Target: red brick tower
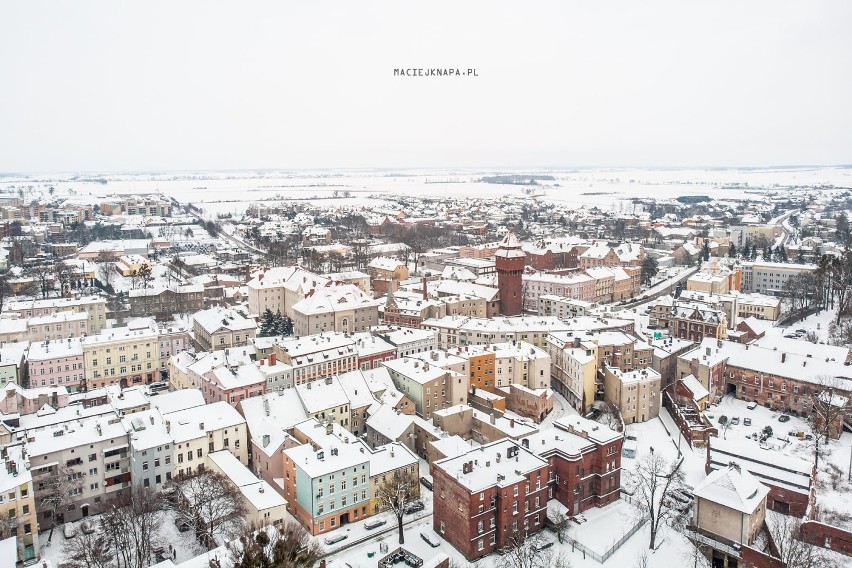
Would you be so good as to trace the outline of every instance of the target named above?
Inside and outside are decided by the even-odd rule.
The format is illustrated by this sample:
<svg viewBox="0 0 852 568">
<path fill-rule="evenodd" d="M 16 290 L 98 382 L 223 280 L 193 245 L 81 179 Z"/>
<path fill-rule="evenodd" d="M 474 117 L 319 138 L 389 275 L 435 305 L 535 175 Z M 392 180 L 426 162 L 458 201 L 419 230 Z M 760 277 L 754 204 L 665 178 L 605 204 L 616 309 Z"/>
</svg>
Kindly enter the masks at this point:
<svg viewBox="0 0 852 568">
<path fill-rule="evenodd" d="M 522 275 L 525 264 L 525 254 L 521 248 L 521 244 L 516 235 L 510 231 L 504 238 L 495 254 L 501 306 L 501 314 L 509 316 L 519 315 L 523 313 Z"/>
</svg>

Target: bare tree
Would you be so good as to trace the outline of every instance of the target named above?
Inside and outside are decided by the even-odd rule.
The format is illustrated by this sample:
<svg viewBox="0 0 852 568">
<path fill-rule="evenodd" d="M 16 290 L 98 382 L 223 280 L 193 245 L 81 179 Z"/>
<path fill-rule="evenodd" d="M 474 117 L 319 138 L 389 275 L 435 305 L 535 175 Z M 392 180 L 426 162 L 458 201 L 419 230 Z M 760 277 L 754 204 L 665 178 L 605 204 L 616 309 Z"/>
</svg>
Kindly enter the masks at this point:
<svg viewBox="0 0 852 568">
<path fill-rule="evenodd" d="M 114 546 L 121 563 L 125 568 L 144 568 L 150 563 L 153 552 L 153 548 L 159 539 L 165 516 L 164 501 L 160 493 L 156 493 L 149 488 L 133 485 L 130 490 L 104 504 L 101 521 L 106 537 Z"/>
<path fill-rule="evenodd" d="M 723 435 L 723 439 L 726 439 L 726 435 L 731 426 L 731 422 L 727 416 L 723 415 L 719 417 L 718 423 L 722 431 Z"/>
<path fill-rule="evenodd" d="M 837 392 L 841 390 L 839 381 L 833 376 L 821 375 L 816 378 L 817 384 L 813 387 L 806 403 L 806 408 L 810 406 L 810 413 L 807 418 L 810 429 L 813 435 L 813 439 L 815 467 L 818 468 L 821 454 L 832 437 L 841 433 L 834 429 L 835 423 L 842 422 L 846 409 L 846 398 Z"/>
<path fill-rule="evenodd" d="M 611 402 L 602 402 L 600 408 L 601 412 L 596 421 L 605 425 L 611 429 L 619 432 L 622 431 L 624 426 L 618 406 Z"/>
<path fill-rule="evenodd" d="M 214 548 L 217 536 L 229 538 L 239 529 L 238 522 L 242 520 L 245 514 L 245 508 L 239 491 L 229 480 L 219 473 L 207 469 L 174 478 L 171 485 L 177 490 L 174 508 L 177 518 L 186 522 L 194 528 L 196 536 L 210 549 Z"/>
<path fill-rule="evenodd" d="M 319 560 L 322 555 L 322 548 L 307 532 L 299 523 L 287 523 L 280 527 L 267 526 L 261 528 L 246 524 L 238 537 L 227 545 L 228 552 L 234 568 L 312 568 Z"/>
<path fill-rule="evenodd" d="M 705 553 L 701 544 L 690 540 L 691 546 L 682 554 L 687 565 L 693 568 L 712 568 L 712 564 Z M 647 561 L 647 556 L 645 553 L 646 561 Z"/>
<path fill-rule="evenodd" d="M 556 535 L 559 543 L 563 543 L 567 534 L 567 531 L 570 525 L 570 519 L 568 515 L 562 512 L 558 506 L 551 506 L 548 511 L 547 516 L 548 520 L 551 524 Z"/>
<path fill-rule="evenodd" d="M 17 524 L 15 517 L 9 517 L 5 515 L 0 515 L 0 540 L 5 539 L 17 534 L 16 528 Z"/>
<path fill-rule="evenodd" d="M 58 513 L 74 502 L 77 495 L 82 492 L 82 474 L 65 465 L 57 467 L 55 471 L 51 468 L 43 480 L 39 479 L 40 484 L 43 484 L 44 494 L 38 507 L 43 511 L 50 511 L 53 522 L 51 526 L 51 535 Z"/>
<path fill-rule="evenodd" d="M 380 512 L 389 511 L 397 518 L 399 544 L 404 544 L 403 518 L 407 510 L 416 503 L 420 503 L 419 488 L 419 481 L 415 467 L 411 466 L 403 471 L 396 470 L 390 479 L 382 483 L 377 489 L 377 501 Z"/>
<path fill-rule="evenodd" d="M 110 287 L 112 284 L 117 274 L 113 255 L 108 251 L 102 250 L 98 252 L 96 259 L 98 279 L 100 280 L 105 287 Z"/>
<path fill-rule="evenodd" d="M 41 263 L 31 267 L 27 271 L 28 275 L 32 277 L 36 280 L 42 298 L 43 300 L 49 296 L 53 286 L 54 278 L 53 267 L 46 263 Z"/>
<path fill-rule="evenodd" d="M 65 296 L 70 293 L 73 277 L 72 269 L 69 265 L 62 261 L 58 261 L 54 266 L 55 276 L 60 286 L 60 296 Z"/>
<path fill-rule="evenodd" d="M 637 461 L 635 470 L 630 477 L 629 482 L 635 489 L 636 504 L 642 513 L 648 517 L 650 526 L 650 534 L 649 549 L 654 549 L 656 545 L 656 538 L 660 527 L 663 522 L 676 520 L 678 513 L 675 507 L 676 501 L 671 498 L 672 491 L 684 488 L 684 473 L 682 469 L 683 458 L 675 462 L 670 462 L 651 448 L 651 452 Z"/>
<path fill-rule="evenodd" d="M 567 558 L 560 554 L 556 554 L 553 546 L 546 546 L 547 543 L 540 532 L 525 538 L 522 534 L 516 532 L 508 541 L 502 551 L 502 557 L 496 562 L 496 568 L 570 568 L 571 564 Z"/>
<path fill-rule="evenodd" d="M 143 264 L 138 271 L 138 278 L 140 283 L 143 288 L 147 288 L 152 280 L 153 278 L 152 270 L 151 266 L 147 264 Z"/>
<path fill-rule="evenodd" d="M 65 543 L 64 550 L 64 560 L 59 564 L 59 568 L 114 568 L 116 558 L 105 535 L 98 532 L 87 533 L 81 530 L 79 534 Z"/>
<path fill-rule="evenodd" d="M 834 559 L 832 553 L 820 547 L 804 542 L 801 538 L 801 519 L 790 516 L 767 511 L 766 524 L 770 536 L 778 551 L 779 557 L 787 568 L 833 568 L 840 565 Z"/>
<path fill-rule="evenodd" d="M 9 287 L 6 274 L 2 274 L 0 277 L 0 314 L 2 314 L 6 299 L 7 295 L 9 295 Z"/>
</svg>

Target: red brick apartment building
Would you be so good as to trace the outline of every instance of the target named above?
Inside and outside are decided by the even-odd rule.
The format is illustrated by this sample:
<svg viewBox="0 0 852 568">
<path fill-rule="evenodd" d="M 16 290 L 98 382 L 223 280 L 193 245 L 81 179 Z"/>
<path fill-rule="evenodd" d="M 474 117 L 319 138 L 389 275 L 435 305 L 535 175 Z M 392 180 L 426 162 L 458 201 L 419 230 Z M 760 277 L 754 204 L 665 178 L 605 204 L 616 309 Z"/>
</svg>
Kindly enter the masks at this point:
<svg viewBox="0 0 852 568">
<path fill-rule="evenodd" d="M 434 482 L 433 528 L 470 561 L 504 548 L 518 538 L 524 538 L 541 530 L 546 520 L 548 501 L 554 497 L 565 505 L 571 514 L 577 514 L 593 506 L 600 506 L 618 500 L 620 485 L 620 460 L 623 435 L 576 415 L 558 421 L 555 426 L 520 440 L 505 439 L 482 446 L 462 455 L 432 462 L 431 471 Z"/>
<path fill-rule="evenodd" d="M 768 408 L 805 416 L 811 413 L 813 396 L 825 393 L 828 387 L 822 383 L 823 377 L 831 377 L 834 397 L 845 405 L 844 413 L 838 413 L 830 432 L 833 437 L 840 437 L 843 419 L 851 414 L 849 400 L 852 395 L 852 367 L 846 364 L 847 350 L 837 347 L 776 339 L 764 345 L 705 339 L 697 348 L 679 356 L 677 369 L 678 379 L 693 373 L 710 393 L 711 401 L 731 393 L 741 400 L 753 401 Z M 796 353 L 784 349 L 793 347 L 800 350 L 804 347 L 808 352 Z"/>
</svg>

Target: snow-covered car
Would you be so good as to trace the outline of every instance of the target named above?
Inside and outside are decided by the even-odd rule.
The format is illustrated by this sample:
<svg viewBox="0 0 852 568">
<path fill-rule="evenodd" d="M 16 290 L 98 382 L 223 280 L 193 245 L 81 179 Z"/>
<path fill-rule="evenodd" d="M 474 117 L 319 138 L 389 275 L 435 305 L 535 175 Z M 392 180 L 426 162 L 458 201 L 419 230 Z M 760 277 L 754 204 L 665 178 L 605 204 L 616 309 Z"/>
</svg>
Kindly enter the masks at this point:
<svg viewBox="0 0 852 568">
<path fill-rule="evenodd" d="M 425 506 L 421 501 L 416 501 L 406 505 L 405 510 L 404 509 L 405 514 L 410 514 L 424 510 Z"/>
<path fill-rule="evenodd" d="M 77 528 L 72 521 L 67 523 L 63 526 L 63 534 L 65 539 L 69 539 L 73 538 L 77 536 Z"/>
<path fill-rule="evenodd" d="M 387 519 L 383 518 L 375 518 L 368 521 L 364 524 L 365 529 L 370 530 L 377 528 L 387 523 Z"/>
<path fill-rule="evenodd" d="M 420 535 L 423 540 L 432 547 L 436 548 L 440 546 L 440 542 L 437 537 L 429 533 L 425 532 L 421 532 Z"/>
<path fill-rule="evenodd" d="M 790 420 L 790 416 L 785 414 L 783 415 L 782 415 L 778 418 L 779 422 L 786 422 Z"/>
<path fill-rule="evenodd" d="M 331 535 L 325 538 L 325 544 L 330 546 L 348 538 L 348 535 L 344 534 L 334 534 L 336 535 Z"/>
<path fill-rule="evenodd" d="M 731 425 L 739 425 L 740 421 L 740 419 L 738 416 L 734 416 L 730 421 Z"/>
<path fill-rule="evenodd" d="M 752 402 L 749 403 L 746 408 L 749 410 L 754 410 L 757 406 L 757 402 L 752 401 Z"/>
<path fill-rule="evenodd" d="M 85 520 L 81 522 L 80 527 L 84 534 L 91 534 L 95 532 L 96 528 L 95 523 L 90 520 Z"/>
</svg>

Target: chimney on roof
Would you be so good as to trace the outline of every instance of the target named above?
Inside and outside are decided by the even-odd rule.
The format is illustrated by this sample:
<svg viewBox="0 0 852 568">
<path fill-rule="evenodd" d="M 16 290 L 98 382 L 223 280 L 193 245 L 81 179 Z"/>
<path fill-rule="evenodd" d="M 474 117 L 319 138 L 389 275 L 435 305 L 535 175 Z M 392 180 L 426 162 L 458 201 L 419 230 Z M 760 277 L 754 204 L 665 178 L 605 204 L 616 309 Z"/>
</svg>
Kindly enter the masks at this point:
<svg viewBox="0 0 852 568">
<path fill-rule="evenodd" d="M 422 296 L 423 300 L 427 300 L 428 298 L 427 283 L 427 278 L 424 276 L 422 279 Z"/>
<path fill-rule="evenodd" d="M 781 361 L 783 364 L 786 360 L 786 352 L 782 352 L 781 357 Z"/>
</svg>

